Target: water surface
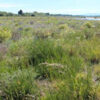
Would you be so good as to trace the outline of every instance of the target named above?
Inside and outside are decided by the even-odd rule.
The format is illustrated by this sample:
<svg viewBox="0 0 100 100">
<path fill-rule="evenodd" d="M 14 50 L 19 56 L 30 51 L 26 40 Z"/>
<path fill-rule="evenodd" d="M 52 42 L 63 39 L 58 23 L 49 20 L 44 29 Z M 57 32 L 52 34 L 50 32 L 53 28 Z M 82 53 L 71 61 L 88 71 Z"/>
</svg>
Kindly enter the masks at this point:
<svg viewBox="0 0 100 100">
<path fill-rule="evenodd" d="M 78 20 L 92 20 L 99 21 L 100 19 L 100 18 L 88 17 L 84 18 L 75 18 Z"/>
</svg>

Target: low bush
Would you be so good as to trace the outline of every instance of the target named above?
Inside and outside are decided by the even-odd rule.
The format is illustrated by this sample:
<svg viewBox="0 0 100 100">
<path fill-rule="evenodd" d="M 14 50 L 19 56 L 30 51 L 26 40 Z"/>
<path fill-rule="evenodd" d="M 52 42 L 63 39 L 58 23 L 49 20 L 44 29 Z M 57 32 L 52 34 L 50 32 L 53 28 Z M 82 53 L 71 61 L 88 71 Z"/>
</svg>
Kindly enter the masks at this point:
<svg viewBox="0 0 100 100">
<path fill-rule="evenodd" d="M 31 64 L 36 65 L 44 62 L 48 62 L 49 61 L 50 62 L 55 61 L 56 62 L 60 61 L 63 56 L 66 56 L 63 54 L 65 54 L 64 50 L 61 46 L 56 44 L 53 40 L 45 39 L 47 40 L 37 40 L 33 42 L 33 45 L 30 50 L 31 50 L 30 57 L 30 62 Z"/>
<path fill-rule="evenodd" d="M 66 69 L 63 65 L 55 63 L 51 63 L 51 64 L 46 62 L 44 63 L 42 63 L 37 66 L 37 68 L 38 66 L 37 71 L 39 75 L 39 77 L 46 79 L 49 78 L 47 79 L 51 79 L 50 80 L 59 78 L 60 80 L 61 76 L 63 78 L 67 70 Z"/>
<path fill-rule="evenodd" d="M 90 22 L 86 22 L 86 24 L 85 22 L 83 26 L 86 28 L 93 28 L 93 24 Z"/>
<path fill-rule="evenodd" d="M 8 28 L 2 27 L 0 29 L 0 42 L 2 42 L 10 38 L 11 38 L 11 32 Z"/>
<path fill-rule="evenodd" d="M 29 69 L 30 70 L 24 70 L 24 68 L 21 72 L 20 70 L 17 71 L 13 74 L 9 75 L 10 74 L 6 75 L 8 74 L 4 74 L 1 76 L 6 78 L 5 79 L 7 80 L 1 79 L 0 83 L 1 81 L 0 89 L 2 92 L 1 98 L 3 99 L 10 100 L 23 100 L 27 98 L 35 99 L 37 94 L 36 95 L 37 91 L 37 87 L 35 83 L 34 84 L 34 79 L 35 75 L 33 70 Z"/>
</svg>

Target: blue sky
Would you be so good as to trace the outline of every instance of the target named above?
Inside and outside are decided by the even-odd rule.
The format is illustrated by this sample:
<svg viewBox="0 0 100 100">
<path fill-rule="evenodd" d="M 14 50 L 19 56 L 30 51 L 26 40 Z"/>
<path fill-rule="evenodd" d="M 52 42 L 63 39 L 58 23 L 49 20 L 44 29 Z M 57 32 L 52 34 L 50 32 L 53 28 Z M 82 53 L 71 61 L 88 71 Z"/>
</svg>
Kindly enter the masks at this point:
<svg viewBox="0 0 100 100">
<path fill-rule="evenodd" d="M 64 14 L 84 14 L 99 13 L 100 15 L 100 0 L 0 0 L 0 11 L 5 11 L 17 13 L 18 10 L 21 9 L 25 12 L 31 12 L 35 11 L 42 12 L 59 13 Z"/>
</svg>

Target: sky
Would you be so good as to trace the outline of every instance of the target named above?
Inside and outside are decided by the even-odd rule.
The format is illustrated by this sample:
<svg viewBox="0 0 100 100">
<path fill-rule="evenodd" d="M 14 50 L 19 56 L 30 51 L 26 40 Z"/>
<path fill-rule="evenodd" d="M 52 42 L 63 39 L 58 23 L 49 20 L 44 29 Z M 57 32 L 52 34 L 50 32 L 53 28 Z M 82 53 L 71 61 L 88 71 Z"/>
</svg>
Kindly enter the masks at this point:
<svg viewBox="0 0 100 100">
<path fill-rule="evenodd" d="M 48 12 L 54 14 L 74 14 L 72 15 L 79 14 L 100 14 L 100 0 L 0 0 L 0 11 L 4 11 L 16 13 L 19 12 L 17 11 L 21 9 L 25 12 L 32 12 L 36 11 L 41 12 Z"/>
</svg>

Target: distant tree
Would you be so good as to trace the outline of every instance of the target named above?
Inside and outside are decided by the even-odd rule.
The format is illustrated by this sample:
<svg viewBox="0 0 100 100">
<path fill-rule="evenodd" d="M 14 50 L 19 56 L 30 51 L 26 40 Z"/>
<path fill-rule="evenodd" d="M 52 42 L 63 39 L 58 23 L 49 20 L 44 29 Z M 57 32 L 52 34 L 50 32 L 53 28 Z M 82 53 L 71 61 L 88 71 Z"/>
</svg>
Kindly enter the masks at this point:
<svg viewBox="0 0 100 100">
<path fill-rule="evenodd" d="M 31 14 L 32 17 L 36 16 L 34 15 L 36 14 Z"/>
<path fill-rule="evenodd" d="M 23 11 L 21 10 L 19 10 L 18 13 L 18 15 L 23 15 Z"/>
<path fill-rule="evenodd" d="M 36 17 L 38 14 L 38 12 L 36 11 L 33 13 Z"/>
<path fill-rule="evenodd" d="M 4 16 L 1 12 L 0 15 L 0 16 Z"/>
<path fill-rule="evenodd" d="M 47 16 L 51 15 L 49 13 L 45 13 L 46 17 Z"/>
<path fill-rule="evenodd" d="M 5 12 L 0 12 L 0 16 L 6 16 L 7 13 Z"/>
<path fill-rule="evenodd" d="M 12 13 L 7 13 L 6 16 L 14 16 L 14 14 Z"/>
</svg>

